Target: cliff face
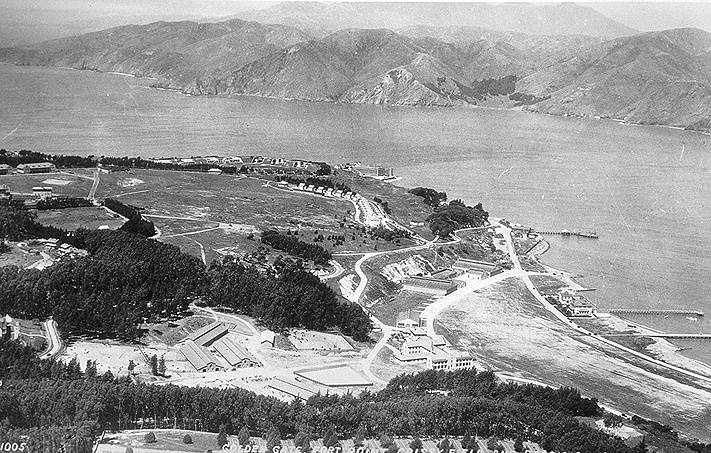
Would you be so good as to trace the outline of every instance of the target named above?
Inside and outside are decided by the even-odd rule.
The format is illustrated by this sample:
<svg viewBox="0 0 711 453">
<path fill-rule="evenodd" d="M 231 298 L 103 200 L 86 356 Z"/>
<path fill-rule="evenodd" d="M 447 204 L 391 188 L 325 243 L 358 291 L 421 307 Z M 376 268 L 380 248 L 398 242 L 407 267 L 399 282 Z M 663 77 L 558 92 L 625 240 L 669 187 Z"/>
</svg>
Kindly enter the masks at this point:
<svg viewBox="0 0 711 453">
<path fill-rule="evenodd" d="M 369 30 L 357 29 L 341 30 L 318 40 L 293 27 L 232 20 L 214 24 L 187 22 L 161 22 L 138 26 L 126 26 L 20 48 L 0 49 L 0 60 L 20 64 L 66 66 L 82 69 L 124 72 L 159 78 L 159 84 L 193 94 L 250 94 L 290 99 L 400 105 L 443 106 L 496 103 L 497 107 L 520 107 L 550 114 L 618 118 L 633 122 L 679 126 L 708 132 L 711 121 L 711 34 L 692 28 L 640 34 L 606 41 L 584 36 L 534 36 L 510 32 L 498 32 L 470 27 L 406 27 L 400 34 L 387 29 Z"/>
</svg>

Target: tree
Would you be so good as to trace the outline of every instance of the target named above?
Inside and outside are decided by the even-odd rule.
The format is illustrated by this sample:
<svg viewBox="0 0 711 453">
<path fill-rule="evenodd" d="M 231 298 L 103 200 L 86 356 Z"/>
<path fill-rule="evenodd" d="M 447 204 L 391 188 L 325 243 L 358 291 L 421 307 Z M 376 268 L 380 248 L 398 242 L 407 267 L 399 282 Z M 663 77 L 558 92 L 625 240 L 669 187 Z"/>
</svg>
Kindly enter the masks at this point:
<svg viewBox="0 0 711 453">
<path fill-rule="evenodd" d="M 144 443 L 155 443 L 157 440 L 155 434 L 151 431 L 147 433 L 146 433 L 144 437 Z"/>
<path fill-rule="evenodd" d="M 449 451 L 452 446 L 450 441 L 448 437 L 444 437 L 440 442 L 438 445 L 438 449 L 445 452 Z"/>
<path fill-rule="evenodd" d="M 412 450 L 414 452 L 420 451 L 422 449 L 423 445 L 419 437 L 415 436 L 409 444 L 409 446 Z"/>
<path fill-rule="evenodd" d="M 185 434 L 185 435 L 183 438 L 183 443 L 186 444 L 191 444 L 194 442 L 189 434 Z"/>
<path fill-rule="evenodd" d="M 165 376 L 166 370 L 165 357 L 161 356 L 158 363 L 157 368 L 158 374 L 162 376 Z"/>
<path fill-rule="evenodd" d="M 301 453 L 311 453 L 310 437 L 308 434 L 300 430 L 294 437 L 294 443 L 296 447 L 301 447 Z"/>
<path fill-rule="evenodd" d="M 515 441 L 514 444 L 514 449 L 515 451 L 520 453 L 524 451 L 524 447 L 522 438 L 520 437 L 522 436 L 518 436 Z"/>
<path fill-rule="evenodd" d="M 281 446 L 281 434 L 279 430 L 276 426 L 272 425 L 267 431 L 265 436 L 266 442 L 267 453 L 273 452 L 275 447 Z"/>
<path fill-rule="evenodd" d="M 469 432 L 465 432 L 461 442 L 461 445 L 464 450 L 468 450 L 470 448 L 470 444 L 475 443 L 475 442 L 472 438 Z"/>
<path fill-rule="evenodd" d="M 609 428 L 615 428 L 623 426 L 623 418 L 616 414 L 610 413 L 606 413 L 603 419 L 604 425 Z"/>
<path fill-rule="evenodd" d="M 337 435 L 333 429 L 328 429 L 324 434 L 322 441 L 324 446 L 327 447 L 334 447 L 338 444 L 339 440 Z"/>
<path fill-rule="evenodd" d="M 125 453 L 133 453 L 133 451 L 132 447 L 128 446 L 127 448 L 126 446 Z"/>
<path fill-rule="evenodd" d="M 249 430 L 247 426 L 243 426 L 240 430 L 237 437 L 239 445 L 242 447 L 249 445 L 250 443 L 251 436 Z"/>
<path fill-rule="evenodd" d="M 135 369 L 136 365 L 133 361 L 134 360 L 129 360 L 128 367 L 127 367 L 129 374 L 133 374 L 133 373 Z"/>
<path fill-rule="evenodd" d="M 228 443 L 227 433 L 226 433 L 224 425 L 220 425 L 220 430 L 217 439 L 218 448 L 219 447 L 221 448 Z"/>
<path fill-rule="evenodd" d="M 363 425 L 359 425 L 358 429 L 357 429 L 353 439 L 354 447 L 358 447 L 363 445 L 366 433 L 365 427 Z"/>
<path fill-rule="evenodd" d="M 158 374 L 158 360 L 157 355 L 153 354 L 150 358 L 150 365 L 152 374 L 157 376 Z"/>
<path fill-rule="evenodd" d="M 504 450 L 503 446 L 501 444 L 496 436 L 491 436 L 487 442 L 487 448 L 495 452 L 503 452 Z"/>
<path fill-rule="evenodd" d="M 97 368 L 96 361 L 88 360 L 87 361 L 85 372 L 85 375 L 87 379 L 91 379 L 97 376 Z"/>
</svg>

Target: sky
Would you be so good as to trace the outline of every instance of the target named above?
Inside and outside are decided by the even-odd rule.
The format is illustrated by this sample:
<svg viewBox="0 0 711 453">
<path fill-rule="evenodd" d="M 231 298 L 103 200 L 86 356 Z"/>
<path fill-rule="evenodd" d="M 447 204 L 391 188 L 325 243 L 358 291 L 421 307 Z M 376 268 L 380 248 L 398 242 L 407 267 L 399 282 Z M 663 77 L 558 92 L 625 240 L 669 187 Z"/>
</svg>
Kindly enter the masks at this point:
<svg viewBox="0 0 711 453">
<path fill-rule="evenodd" d="M 78 18 L 102 16 L 164 16 L 168 19 L 180 16 L 200 18 L 228 16 L 243 10 L 268 7 L 276 2 L 255 0 L 246 1 L 234 0 L 2 0 L 2 8 L 26 9 L 28 14 L 49 10 L 64 13 L 71 13 Z M 613 19 L 637 30 L 646 31 L 685 27 L 697 27 L 711 32 L 711 0 L 706 0 L 687 2 L 641 1 L 616 2 L 608 1 L 577 2 L 578 4 L 589 6 Z"/>
</svg>

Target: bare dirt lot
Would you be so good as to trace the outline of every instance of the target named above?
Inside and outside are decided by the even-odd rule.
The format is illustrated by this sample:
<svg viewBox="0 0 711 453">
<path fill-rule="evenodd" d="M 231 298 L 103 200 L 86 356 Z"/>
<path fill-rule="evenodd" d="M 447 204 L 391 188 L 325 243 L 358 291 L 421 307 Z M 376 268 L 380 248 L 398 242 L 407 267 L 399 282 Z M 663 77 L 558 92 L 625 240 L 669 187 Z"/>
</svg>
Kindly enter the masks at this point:
<svg viewBox="0 0 711 453">
<path fill-rule="evenodd" d="M 518 279 L 509 279 L 482 290 L 459 297 L 441 313 L 436 325 L 438 333 L 445 333 L 454 343 L 467 349 L 490 368 L 557 385 L 575 386 L 584 394 L 594 395 L 611 407 L 664 422 L 708 441 L 711 422 L 711 390 L 698 383 L 681 378 L 680 382 L 669 378 L 668 372 L 634 358 L 591 337 L 583 336 L 562 324 L 541 307 Z"/>
</svg>

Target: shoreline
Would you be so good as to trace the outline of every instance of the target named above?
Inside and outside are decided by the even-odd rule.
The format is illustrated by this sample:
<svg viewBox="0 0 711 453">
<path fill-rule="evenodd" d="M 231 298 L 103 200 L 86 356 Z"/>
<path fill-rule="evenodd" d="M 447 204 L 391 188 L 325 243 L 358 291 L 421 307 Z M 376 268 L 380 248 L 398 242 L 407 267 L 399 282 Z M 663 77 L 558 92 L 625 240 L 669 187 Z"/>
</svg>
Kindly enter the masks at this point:
<svg viewBox="0 0 711 453">
<path fill-rule="evenodd" d="M 639 351 L 648 355 L 652 358 L 693 371 L 695 369 L 702 369 L 711 376 L 711 364 L 701 360 L 685 356 L 680 352 L 686 349 L 674 343 L 672 339 L 649 337 L 644 337 L 649 339 L 653 342 Z M 528 255 L 532 257 L 549 272 L 553 273 L 555 276 L 575 290 L 584 290 L 589 288 L 574 279 L 577 277 L 572 273 L 566 270 L 554 267 L 543 262 L 540 258 L 544 254 L 551 248 L 550 243 L 541 235 L 541 242 L 545 242 L 546 245 L 544 251 L 538 251 L 534 248 Z M 606 319 L 617 324 L 616 327 L 621 331 L 620 327 L 629 330 L 629 326 L 631 322 L 619 316 L 608 313 L 606 317 L 599 317 L 593 318 L 602 320 Z M 658 333 L 663 333 L 663 331 L 658 330 L 634 321 L 635 329 L 640 335 Z"/>
<path fill-rule="evenodd" d="M 174 91 L 183 95 L 193 97 L 209 97 L 236 98 L 241 96 L 293 102 L 315 102 L 342 105 L 356 105 L 390 107 L 428 108 L 463 109 L 474 109 L 519 112 L 563 118 L 592 120 L 599 121 L 611 121 L 622 125 L 635 126 L 658 127 L 699 134 L 706 136 L 711 136 L 711 131 L 687 129 L 682 126 L 665 125 L 665 124 L 631 122 L 620 118 L 606 118 L 573 114 L 554 114 L 547 112 L 527 109 L 523 106 L 515 107 L 503 107 L 485 106 L 473 104 L 444 106 L 440 105 L 385 104 L 379 104 L 344 102 L 337 100 L 288 98 L 256 94 L 198 94 L 186 93 L 185 88 L 157 87 L 148 85 L 144 88 L 159 89 L 163 91 Z M 150 76 L 86 68 L 85 69 L 60 66 L 48 66 L 26 65 L 0 61 L 1 65 L 20 67 L 51 68 L 78 71 L 86 71 L 104 74 L 109 74 L 124 77 L 132 77 L 136 79 L 143 79 L 156 81 L 161 79 Z"/>
</svg>

